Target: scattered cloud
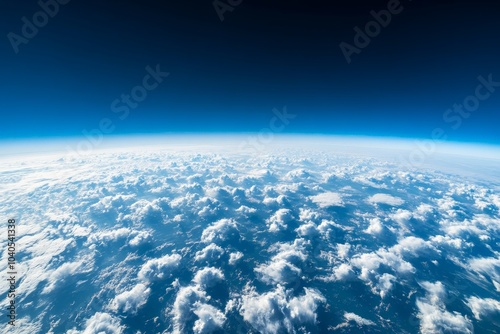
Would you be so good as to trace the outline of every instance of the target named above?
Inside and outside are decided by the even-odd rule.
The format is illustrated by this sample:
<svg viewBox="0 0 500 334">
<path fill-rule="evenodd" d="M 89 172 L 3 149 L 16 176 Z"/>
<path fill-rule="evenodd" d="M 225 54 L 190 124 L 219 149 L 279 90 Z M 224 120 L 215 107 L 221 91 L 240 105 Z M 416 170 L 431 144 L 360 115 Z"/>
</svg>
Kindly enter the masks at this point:
<svg viewBox="0 0 500 334">
<path fill-rule="evenodd" d="M 147 303 L 146 302 L 152 290 L 145 285 L 139 282 L 135 287 L 116 296 L 112 302 L 111 309 L 118 311 L 136 313 L 140 307 Z"/>
<path fill-rule="evenodd" d="M 420 329 L 423 334 L 430 334 L 446 332 L 461 333 L 473 333 L 473 329 L 471 320 L 457 312 L 450 312 L 446 310 L 444 300 L 446 293 L 444 285 L 440 282 L 433 283 L 425 281 L 420 284 L 427 292 L 425 298 L 418 298 L 416 304 L 419 312 L 417 317 L 420 319 Z"/>
<path fill-rule="evenodd" d="M 467 299 L 466 304 L 471 310 L 474 316 L 478 320 L 482 320 L 486 317 L 494 316 L 498 317 L 500 314 L 500 301 L 490 298 L 485 298 L 483 299 L 473 296 Z"/>
<path fill-rule="evenodd" d="M 202 269 L 197 272 L 193 280 L 195 283 L 203 288 L 211 287 L 218 283 L 219 282 L 224 280 L 224 275 L 222 271 L 220 269 L 212 267 L 208 267 Z"/>
<path fill-rule="evenodd" d="M 224 241 L 232 237 L 238 236 L 238 230 L 236 222 L 232 219 L 222 219 L 217 221 L 210 226 L 205 229 L 202 234 L 201 240 L 206 243 L 219 242 Z"/>
<path fill-rule="evenodd" d="M 371 326 L 375 326 L 376 324 L 372 321 L 364 318 L 354 313 L 348 312 L 344 312 L 344 316 L 345 322 L 338 325 L 333 328 L 335 330 L 346 327 L 348 327 L 352 324 L 358 326 L 356 327 Z"/>
<path fill-rule="evenodd" d="M 378 193 L 368 198 L 368 202 L 374 204 L 384 204 L 392 206 L 399 206 L 403 204 L 405 202 L 401 198 L 393 196 L 388 194 Z"/>
<path fill-rule="evenodd" d="M 302 324 L 310 323 L 314 324 L 317 318 L 316 311 L 320 303 L 326 302 L 326 299 L 317 291 L 309 288 L 304 289 L 304 294 L 297 297 L 291 297 L 291 291 L 285 290 L 283 286 L 278 285 L 276 289 L 262 294 L 256 293 L 254 289 L 250 289 L 242 298 L 240 312 L 246 322 L 247 322 L 256 330 L 264 334 L 270 334 L 282 332 L 295 333 L 296 327 Z"/>
<path fill-rule="evenodd" d="M 148 260 L 141 268 L 138 274 L 138 278 L 142 281 L 149 281 L 157 279 L 162 279 L 169 276 L 173 270 L 178 267 L 182 258 L 179 254 L 173 254 L 171 255 L 166 255 L 160 258 L 152 259 Z"/>
<path fill-rule="evenodd" d="M 344 203 L 340 194 L 339 193 L 331 192 L 328 192 L 310 197 L 311 200 L 319 206 L 319 207 L 324 208 L 335 206 L 344 206 Z"/>
</svg>

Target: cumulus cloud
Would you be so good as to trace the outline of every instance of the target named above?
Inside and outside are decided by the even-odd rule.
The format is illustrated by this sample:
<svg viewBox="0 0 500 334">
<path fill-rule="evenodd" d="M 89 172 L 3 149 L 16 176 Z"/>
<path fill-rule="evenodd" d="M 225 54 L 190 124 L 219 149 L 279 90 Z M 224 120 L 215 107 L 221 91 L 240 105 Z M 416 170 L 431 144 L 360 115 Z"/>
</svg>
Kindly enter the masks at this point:
<svg viewBox="0 0 500 334">
<path fill-rule="evenodd" d="M 396 279 L 397 278 L 393 275 L 386 273 L 385 273 L 378 277 L 378 281 L 376 285 L 373 288 L 374 291 L 379 294 L 382 299 L 385 298 L 385 297 L 392 288 L 393 287 L 393 283 Z"/>
<path fill-rule="evenodd" d="M 246 215 L 248 215 L 253 214 L 257 212 L 257 209 L 253 208 L 243 205 L 242 205 L 235 211 Z"/>
<path fill-rule="evenodd" d="M 193 320 L 195 315 L 193 312 L 193 308 L 196 303 L 201 300 L 205 300 L 207 294 L 197 286 L 189 286 L 187 287 L 181 287 L 178 292 L 171 311 L 174 333 L 184 333 L 186 324 L 189 320 Z"/>
<path fill-rule="evenodd" d="M 305 208 L 300 208 L 299 211 L 299 220 L 303 222 L 310 221 L 316 222 L 319 221 L 321 216 L 320 213 L 316 212 L 311 209 Z"/>
<path fill-rule="evenodd" d="M 340 194 L 339 193 L 331 192 L 326 192 L 321 194 L 310 197 L 310 199 L 320 207 L 323 208 L 334 206 L 344 206 L 344 203 Z"/>
<path fill-rule="evenodd" d="M 353 266 L 361 270 L 359 277 L 363 280 L 369 282 L 373 280 L 374 277 L 378 281 L 382 276 L 378 271 L 381 265 L 389 267 L 398 274 L 407 274 L 414 273 L 415 269 L 411 263 L 404 258 L 407 257 L 415 257 L 426 252 L 435 252 L 436 250 L 431 243 L 420 238 L 410 236 L 399 240 L 397 244 L 387 249 L 383 247 L 374 252 L 358 254 L 353 257 L 350 262 Z M 384 286 L 390 286 L 387 281 Z M 386 289 L 376 291 L 380 292 Z"/>
<path fill-rule="evenodd" d="M 372 321 L 361 317 L 362 316 L 357 315 L 354 313 L 345 312 L 344 315 L 345 320 L 348 321 L 353 321 L 357 324 L 361 326 L 371 326 L 376 324 Z"/>
<path fill-rule="evenodd" d="M 425 298 L 418 298 L 416 304 L 419 312 L 417 317 L 420 319 L 420 329 L 423 334 L 430 334 L 446 332 L 461 333 L 473 333 L 473 329 L 471 321 L 466 317 L 457 312 L 451 312 L 447 311 L 443 300 L 446 294 L 445 288 L 441 282 L 432 283 L 430 282 L 422 282 L 421 285 L 427 292 Z"/>
<path fill-rule="evenodd" d="M 351 266 L 348 264 L 344 263 L 333 269 L 333 279 L 336 280 L 345 280 L 351 278 L 354 273 Z"/>
<path fill-rule="evenodd" d="M 297 234 L 300 236 L 307 237 L 312 237 L 316 236 L 320 234 L 320 232 L 317 226 L 313 222 L 309 222 L 303 224 L 296 229 Z"/>
<path fill-rule="evenodd" d="M 344 243 L 346 244 L 337 244 L 336 246 L 337 250 L 337 254 L 339 258 L 344 259 L 348 258 L 351 249 L 351 245 L 348 243 Z"/>
<path fill-rule="evenodd" d="M 127 218 L 129 218 L 136 224 L 140 225 L 144 224 L 153 225 L 160 224 L 164 223 L 165 214 L 159 205 L 157 201 L 152 202 L 142 199 L 132 204 L 131 208 L 132 212 Z"/>
<path fill-rule="evenodd" d="M 492 257 L 486 258 L 474 258 L 468 261 L 468 268 L 470 268 L 474 271 L 482 275 L 488 276 L 495 282 L 500 282 L 500 257 L 496 258 Z"/>
<path fill-rule="evenodd" d="M 128 244 L 131 246 L 138 246 L 148 241 L 151 237 L 150 231 L 140 231 L 125 227 L 115 229 L 98 231 L 91 234 L 91 235 L 88 239 L 86 244 L 100 243 L 107 244 L 111 242 L 126 242 L 126 239 L 129 239 Z"/>
<path fill-rule="evenodd" d="M 221 270 L 217 268 L 212 267 L 208 267 L 202 269 L 197 272 L 193 280 L 195 283 L 204 288 L 213 286 L 219 282 L 224 280 L 224 276 Z"/>
<path fill-rule="evenodd" d="M 272 334 L 282 332 L 295 333 L 297 326 L 308 323 L 314 324 L 317 318 L 316 311 L 320 303 L 326 302 L 326 300 L 317 290 L 305 288 L 304 294 L 297 297 L 291 297 L 291 291 L 285 290 L 283 286 L 278 285 L 276 289 L 262 294 L 256 293 L 254 289 L 250 289 L 242 298 L 240 312 L 246 322 L 247 322 L 257 331 L 264 334 Z"/>
<path fill-rule="evenodd" d="M 111 307 L 113 310 L 125 312 L 135 313 L 146 303 L 149 296 L 152 290 L 140 282 L 135 287 L 116 296 L 112 302 Z"/>
<path fill-rule="evenodd" d="M 381 298 L 385 298 L 392 287 L 395 280 L 395 276 L 389 273 L 380 272 L 381 265 L 391 268 L 396 274 L 403 275 L 415 273 L 415 268 L 407 261 L 402 256 L 407 253 L 414 255 L 415 250 L 418 249 L 418 243 L 415 243 L 411 237 L 408 242 L 403 239 L 402 244 L 397 244 L 389 249 L 381 248 L 374 252 L 358 254 L 351 259 L 350 264 L 359 270 L 358 277 L 368 285 L 374 294 L 378 294 Z"/>
<path fill-rule="evenodd" d="M 70 262 L 64 263 L 55 270 L 51 272 L 48 278 L 48 284 L 42 291 L 43 295 L 51 292 L 57 288 L 60 285 L 69 277 L 79 273 L 83 273 L 92 271 L 93 267 L 92 263 L 84 260 L 74 262 Z"/>
<path fill-rule="evenodd" d="M 85 324 L 85 330 L 80 334 L 98 334 L 105 333 L 116 334 L 120 334 L 124 332 L 126 326 L 120 325 L 120 319 L 107 313 L 98 312 L 87 320 Z"/>
<path fill-rule="evenodd" d="M 471 310 L 474 316 L 478 320 L 482 320 L 482 318 L 487 317 L 494 315 L 500 315 L 500 301 L 490 298 L 484 298 L 484 299 L 473 296 L 468 298 L 467 299 L 466 304 Z"/>
<path fill-rule="evenodd" d="M 426 241 L 420 238 L 414 236 L 411 236 L 400 239 L 397 244 L 392 247 L 391 246 L 391 250 L 398 254 L 405 255 L 409 255 L 416 256 L 423 253 L 427 251 L 437 251 L 435 247 L 432 244 L 432 242 Z"/>
<path fill-rule="evenodd" d="M 228 239 L 233 237 L 238 236 L 238 230 L 236 222 L 232 219 L 222 219 L 217 221 L 210 226 L 205 229 L 202 233 L 201 241 L 207 243 L 217 242 L 224 241 Z"/>
<path fill-rule="evenodd" d="M 254 270 L 260 274 L 263 281 L 267 283 L 288 283 L 292 282 L 296 280 L 300 277 L 301 273 L 301 269 L 294 265 L 283 259 L 277 259 L 267 264 L 260 265 Z"/>
<path fill-rule="evenodd" d="M 195 322 L 193 329 L 194 333 L 200 334 L 211 333 L 221 328 L 226 320 L 226 316 L 221 311 L 214 307 L 208 304 L 200 303 L 195 303 L 194 309 L 194 313 L 198 318 Z"/>
<path fill-rule="evenodd" d="M 195 333 L 210 333 L 222 327 L 226 319 L 225 315 L 218 309 L 212 305 L 208 304 L 210 298 L 203 289 L 202 286 L 196 284 L 189 286 L 180 288 L 177 294 L 171 311 L 169 312 L 172 317 L 173 325 L 173 333 L 178 334 L 187 332 L 189 330 L 186 328 L 187 322 L 194 321 L 194 325 L 192 329 Z"/>
<path fill-rule="evenodd" d="M 270 248 L 271 251 L 277 251 L 277 254 L 272 257 L 271 260 L 264 264 L 258 265 L 255 270 L 260 276 L 261 280 L 269 284 L 278 283 L 284 284 L 293 282 L 300 278 L 302 271 L 299 267 L 299 265 L 308 258 L 303 245 L 304 239 L 298 239 L 291 243 L 279 243 Z"/>
<path fill-rule="evenodd" d="M 224 250 L 219 246 L 213 243 L 204 248 L 200 251 L 196 252 L 195 257 L 195 261 L 203 261 L 212 262 L 218 260 L 224 254 Z"/>
<path fill-rule="evenodd" d="M 352 323 L 359 327 L 366 326 L 372 326 L 377 325 L 372 321 L 364 318 L 354 313 L 348 312 L 344 312 L 344 316 L 345 322 L 338 325 L 334 327 L 334 331 L 335 330 L 345 327 L 348 327 Z"/>
<path fill-rule="evenodd" d="M 292 219 L 293 217 L 290 209 L 280 209 L 277 211 L 266 221 L 269 227 L 269 231 L 273 232 L 277 232 L 282 230 L 286 230 L 288 226 L 288 224 Z"/>
<path fill-rule="evenodd" d="M 400 254 L 398 254 L 390 250 L 387 250 L 382 248 L 375 252 L 357 255 L 350 261 L 353 265 L 361 269 L 365 269 L 369 271 L 375 272 L 382 264 L 386 265 L 390 267 L 395 271 L 401 273 L 410 273 L 414 272 L 414 267 L 408 262 L 403 259 Z"/>
<path fill-rule="evenodd" d="M 235 253 L 230 253 L 229 263 L 230 265 L 234 265 L 243 257 L 243 253 L 241 252 L 233 252 Z"/>
<path fill-rule="evenodd" d="M 381 232 L 382 232 L 383 227 L 380 219 L 378 218 L 372 218 L 374 219 L 370 219 L 370 223 L 368 227 L 365 231 L 366 233 L 375 235 L 380 233 Z"/>
<path fill-rule="evenodd" d="M 440 245 L 441 246 L 445 246 L 448 248 L 461 249 L 465 247 L 469 247 L 473 245 L 472 244 L 465 241 L 460 238 L 454 238 L 448 235 L 436 235 L 429 238 L 432 244 Z"/>
<path fill-rule="evenodd" d="M 401 198 L 393 196 L 388 194 L 378 193 L 368 198 L 367 202 L 374 204 L 384 204 L 392 206 L 398 206 L 403 204 L 405 202 Z"/>
<path fill-rule="evenodd" d="M 101 241 L 106 242 L 115 241 L 126 238 L 133 232 L 130 228 L 123 227 L 117 229 L 101 231 L 96 233 L 91 234 L 91 236 L 89 240 L 91 242 Z"/>
<path fill-rule="evenodd" d="M 166 255 L 160 258 L 153 259 L 149 260 L 143 265 L 138 274 L 138 278 L 143 281 L 150 281 L 156 279 L 162 279 L 169 276 L 171 273 L 171 271 L 178 267 L 182 258 L 179 254 L 174 254 L 170 255 Z"/>
<path fill-rule="evenodd" d="M 151 238 L 151 234 L 147 231 L 139 231 L 134 237 L 129 241 L 129 245 L 132 246 L 137 246 L 141 245 L 145 243 Z"/>
</svg>

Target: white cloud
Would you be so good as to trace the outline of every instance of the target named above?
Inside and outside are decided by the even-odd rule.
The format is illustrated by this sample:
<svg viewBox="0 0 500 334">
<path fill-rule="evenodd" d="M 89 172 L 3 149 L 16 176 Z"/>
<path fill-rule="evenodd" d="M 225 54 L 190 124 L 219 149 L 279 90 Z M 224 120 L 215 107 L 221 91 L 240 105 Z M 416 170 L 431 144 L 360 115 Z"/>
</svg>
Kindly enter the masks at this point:
<svg viewBox="0 0 500 334">
<path fill-rule="evenodd" d="M 278 259 L 275 261 L 273 261 L 268 264 L 264 264 L 259 266 L 254 270 L 261 275 L 262 280 L 267 283 L 288 283 L 292 282 L 296 280 L 300 277 L 301 273 L 301 269 L 294 265 L 283 259 Z"/>
<path fill-rule="evenodd" d="M 117 229 L 101 231 L 96 233 L 91 234 L 91 236 L 89 239 L 90 242 L 103 241 L 103 242 L 118 241 L 116 240 L 127 238 L 132 232 L 132 230 L 128 228 L 123 227 Z"/>
<path fill-rule="evenodd" d="M 131 239 L 128 242 L 130 246 L 138 246 L 142 244 L 151 238 L 151 234 L 147 231 L 140 231 L 125 227 L 115 229 L 93 232 L 89 238 L 86 244 L 89 245 L 98 242 L 106 244 L 110 242 L 116 242 L 118 241 L 123 242 L 127 239 Z"/>
<path fill-rule="evenodd" d="M 168 255 L 162 256 L 164 257 L 149 260 L 143 265 L 138 274 L 138 278 L 143 281 L 150 281 L 156 279 L 162 279 L 169 276 L 173 270 L 179 266 L 182 257 L 178 254 Z"/>
<path fill-rule="evenodd" d="M 446 294 L 445 289 L 441 282 L 432 283 L 430 282 L 422 282 L 421 285 L 427 291 L 426 298 L 417 298 L 416 304 L 419 311 L 418 317 L 420 320 L 420 329 L 423 334 L 432 334 L 445 332 L 462 333 L 473 333 L 473 329 L 471 321 L 466 317 L 457 312 L 451 312 L 447 311 L 443 300 Z"/>
<path fill-rule="evenodd" d="M 232 219 L 222 219 L 217 221 L 210 226 L 205 229 L 202 233 L 201 241 L 207 243 L 217 242 L 224 241 L 231 237 L 237 236 L 239 232 L 238 231 L 236 222 Z"/>
<path fill-rule="evenodd" d="M 100 334 L 104 333 L 115 334 L 121 334 L 125 330 L 125 326 L 121 325 L 119 318 L 118 318 L 107 313 L 98 312 L 87 320 L 85 324 L 85 330 L 81 334 Z"/>
<path fill-rule="evenodd" d="M 319 304 L 327 301 L 317 290 L 305 288 L 303 295 L 296 297 L 291 297 L 291 291 L 286 291 L 282 286 L 278 285 L 275 290 L 259 295 L 252 289 L 242 296 L 240 312 L 246 322 L 247 322 L 257 331 L 264 334 L 272 334 L 281 332 L 296 333 L 296 326 L 307 323 L 316 323 L 316 311 Z"/>
<path fill-rule="evenodd" d="M 335 280 L 345 280 L 350 278 L 355 273 L 352 271 L 352 267 L 348 264 L 342 263 L 344 264 L 342 264 L 335 268 L 333 273 Z"/>
<path fill-rule="evenodd" d="M 290 311 L 290 317 L 295 321 L 301 323 L 316 323 L 317 318 L 316 311 L 319 303 L 325 303 L 326 299 L 317 290 L 308 288 L 304 288 L 304 294 L 294 298 L 289 299 L 288 308 Z"/>
<path fill-rule="evenodd" d="M 313 222 L 309 222 L 301 225 L 296 229 L 296 231 L 299 236 L 306 237 L 313 237 L 319 235 L 320 233 L 317 226 Z"/>
<path fill-rule="evenodd" d="M 146 242 L 151 238 L 151 234 L 147 231 L 140 231 L 129 241 L 129 245 L 132 246 L 138 246 L 145 243 Z"/>
<path fill-rule="evenodd" d="M 374 288 L 373 289 L 375 292 L 379 294 L 382 299 L 386 297 L 388 293 L 392 288 L 393 287 L 393 283 L 396 279 L 396 277 L 390 274 L 386 273 L 385 273 L 378 277 L 378 281 Z"/>
<path fill-rule="evenodd" d="M 404 254 L 415 256 L 424 246 L 429 248 L 429 245 L 421 239 L 413 237 L 408 237 L 400 241 L 400 243 L 388 249 L 381 248 L 374 252 L 359 254 L 352 257 L 350 264 L 354 267 L 360 270 L 358 277 L 368 285 L 374 294 L 378 294 L 381 298 L 385 298 L 391 289 L 396 278 L 393 274 L 382 272 L 381 265 L 391 268 L 394 273 L 398 275 L 404 275 L 414 273 L 415 269 L 411 264 L 403 258 Z"/>
<path fill-rule="evenodd" d="M 459 238 L 455 238 L 451 237 L 448 235 L 437 235 L 429 238 L 429 239 L 433 244 L 437 244 L 443 246 L 450 247 L 456 249 L 461 249 L 465 247 L 469 247 L 472 246 L 472 243 L 468 243 L 463 240 Z"/>
<path fill-rule="evenodd" d="M 338 244 L 336 245 L 337 249 L 337 254 L 339 258 L 343 259 L 347 259 L 349 255 L 351 249 L 351 245 L 347 243 L 343 244 Z"/>
<path fill-rule="evenodd" d="M 307 257 L 303 244 L 306 240 L 302 239 L 297 239 L 292 243 L 276 244 L 270 248 L 270 251 L 277 251 L 277 254 L 272 257 L 270 261 L 265 264 L 258 265 L 255 269 L 255 272 L 259 273 L 261 280 L 269 284 L 278 283 L 290 283 L 299 279 L 301 275 L 302 271 L 299 266 Z"/>
<path fill-rule="evenodd" d="M 299 215 L 299 220 L 303 222 L 309 221 L 318 222 L 321 216 L 318 212 L 313 211 L 312 209 L 300 208 Z"/>
<path fill-rule="evenodd" d="M 284 230 L 286 230 L 288 226 L 288 224 L 292 219 L 293 217 L 290 210 L 288 209 L 279 209 L 265 222 L 268 224 L 270 233 L 271 232 L 276 232 Z"/>
<path fill-rule="evenodd" d="M 185 325 L 189 320 L 194 320 L 193 308 L 196 302 L 205 300 L 206 296 L 205 292 L 196 286 L 190 286 L 186 287 L 181 287 L 178 292 L 171 311 L 174 333 L 178 334 L 186 332 Z"/>
<path fill-rule="evenodd" d="M 172 308 L 169 313 L 172 317 L 173 325 L 173 333 L 178 334 L 187 332 L 186 324 L 190 321 L 194 321 L 193 331 L 196 333 L 210 333 L 222 327 L 226 319 L 225 315 L 222 312 L 212 305 L 207 304 L 210 298 L 203 289 L 201 285 L 196 285 L 181 287 L 178 292 Z M 203 281 L 205 277 L 199 277 L 199 281 Z"/>
<path fill-rule="evenodd" d="M 486 275 L 492 278 L 492 280 L 499 282 L 500 280 L 500 257 L 497 258 L 491 257 L 487 258 L 475 258 L 468 261 L 468 268 L 470 268 L 474 271 L 483 275 Z"/>
<path fill-rule="evenodd" d="M 117 311 L 121 311 L 126 312 L 135 313 L 146 303 L 149 296 L 152 290 L 140 282 L 135 287 L 128 291 L 123 292 L 115 297 L 111 304 L 111 309 Z"/>
<path fill-rule="evenodd" d="M 55 270 L 51 272 L 48 278 L 48 285 L 42 290 L 42 294 L 46 294 L 51 292 L 64 282 L 68 277 L 79 273 L 83 273 L 92 271 L 93 267 L 92 262 L 82 260 L 75 262 L 68 262 L 64 263 L 59 267 Z"/>
<path fill-rule="evenodd" d="M 319 232 L 321 233 L 322 237 L 328 239 L 333 232 L 334 234 L 334 231 L 333 227 L 337 228 L 341 230 L 346 230 L 347 228 L 341 225 L 329 220 L 322 220 L 318 227 L 317 227 Z"/>
<path fill-rule="evenodd" d="M 366 233 L 374 235 L 378 234 L 382 231 L 383 227 L 380 219 L 378 218 L 372 218 L 374 219 L 370 219 L 370 223 L 368 228 L 365 231 Z"/>
<path fill-rule="evenodd" d="M 344 206 L 344 203 L 340 194 L 339 193 L 331 192 L 327 192 L 321 194 L 310 197 L 310 199 L 320 207 L 323 208 L 334 206 Z"/>
<path fill-rule="evenodd" d="M 146 224 L 151 225 L 155 225 L 164 223 L 165 214 L 158 204 L 157 202 L 150 202 L 146 200 L 142 199 L 133 204 L 130 209 L 134 212 L 128 217 L 136 224 L 141 225 Z"/>
<path fill-rule="evenodd" d="M 289 172 L 285 175 L 284 179 L 292 181 L 295 181 L 308 180 L 312 178 L 312 176 L 309 171 L 306 170 L 302 168 L 298 168 L 300 169 L 296 169 Z"/>
<path fill-rule="evenodd" d="M 211 267 L 207 267 L 200 270 L 198 271 L 195 276 L 193 280 L 196 284 L 202 287 L 202 288 L 211 287 L 218 283 L 219 282 L 224 280 L 224 276 L 221 270 L 217 268 Z"/>
<path fill-rule="evenodd" d="M 381 263 L 390 267 L 395 271 L 399 273 L 411 273 L 415 270 L 413 266 L 408 262 L 403 259 L 400 254 L 398 254 L 392 250 L 387 250 L 382 248 L 375 252 L 360 254 L 352 258 L 351 263 L 355 266 L 361 269 L 365 268 L 366 269 L 374 272 L 380 267 Z"/>
<path fill-rule="evenodd" d="M 492 282 L 497 292 L 500 292 L 500 282 L 498 282 L 494 280 L 492 280 Z"/>
<path fill-rule="evenodd" d="M 230 265 L 234 265 L 244 256 L 242 252 L 232 252 L 234 253 L 230 253 L 229 264 Z"/>
<path fill-rule="evenodd" d="M 193 329 L 194 333 L 200 334 L 211 333 L 221 328 L 226 320 L 225 315 L 219 310 L 211 305 L 197 302 L 194 307 L 194 313 L 198 318 L 195 322 Z"/>
<path fill-rule="evenodd" d="M 405 202 L 401 198 L 386 194 L 380 193 L 378 193 L 368 198 L 368 202 L 374 204 L 385 204 L 393 206 L 398 206 L 403 204 Z"/>
<path fill-rule="evenodd" d="M 224 250 L 219 246 L 213 243 L 212 243 L 196 253 L 195 256 L 195 261 L 203 261 L 212 262 L 218 260 L 224 254 Z"/>
<path fill-rule="evenodd" d="M 474 296 L 467 299 L 466 304 L 470 308 L 474 315 L 477 320 L 482 320 L 482 318 L 494 315 L 499 316 L 500 314 L 500 301 L 490 298 L 486 298 L 482 299 Z"/>
<path fill-rule="evenodd" d="M 28 295 L 34 292 L 45 279 L 49 282 L 45 289 L 45 293 L 51 291 L 64 281 L 59 278 L 64 278 L 63 276 L 71 275 L 80 271 L 85 271 L 85 266 L 79 266 L 79 261 L 71 262 L 71 260 L 66 261 L 66 265 L 62 264 L 58 273 L 54 273 L 53 264 L 53 259 L 60 257 L 63 252 L 75 249 L 76 243 L 73 238 L 66 239 L 64 238 L 54 238 L 53 235 L 58 233 L 49 227 L 45 227 L 41 231 L 37 231 L 37 227 L 35 223 L 33 228 L 27 227 L 33 234 L 20 236 L 16 244 L 17 248 L 22 250 L 27 254 L 26 258 L 17 265 L 25 270 L 20 270 L 20 279 L 22 276 L 22 286 L 23 294 Z M 7 252 L 3 252 L 3 263 L 7 263 Z"/>
<path fill-rule="evenodd" d="M 374 326 L 375 324 L 373 321 L 366 319 L 354 313 L 346 312 L 344 314 L 344 318 L 346 322 L 350 322 L 350 321 L 354 322 L 359 326 Z"/>
<path fill-rule="evenodd" d="M 257 209 L 253 208 L 243 205 L 236 210 L 236 212 L 237 212 L 248 215 L 251 214 L 253 214 L 257 212 Z"/>
<path fill-rule="evenodd" d="M 436 251 L 431 242 L 422 239 L 414 236 L 410 236 L 402 239 L 394 246 L 390 249 L 399 254 L 403 255 L 408 254 L 415 256 L 427 250 Z"/>
</svg>

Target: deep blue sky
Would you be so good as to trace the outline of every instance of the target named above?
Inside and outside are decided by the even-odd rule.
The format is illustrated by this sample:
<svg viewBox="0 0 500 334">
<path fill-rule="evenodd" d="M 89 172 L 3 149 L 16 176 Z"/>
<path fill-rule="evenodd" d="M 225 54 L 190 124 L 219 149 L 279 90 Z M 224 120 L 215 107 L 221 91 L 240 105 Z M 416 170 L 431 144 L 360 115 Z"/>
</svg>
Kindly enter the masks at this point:
<svg viewBox="0 0 500 334">
<path fill-rule="evenodd" d="M 500 87 L 473 112 L 456 130 L 443 120 L 443 113 L 455 103 L 460 103 L 475 91 L 478 76 L 492 74 L 493 80 L 500 81 L 500 8 L 497 1 L 400 1 L 403 9 L 360 53 L 352 55 L 352 62 L 348 65 L 339 47 L 342 41 L 353 44 L 355 26 L 362 27 L 373 19 L 369 11 L 386 9 L 388 1 L 244 1 L 231 12 L 226 12 L 222 23 L 210 0 L 184 1 L 124 1 L 71 0 L 26 44 L 19 45 L 19 54 L 14 53 L 7 33 L 21 34 L 23 15 L 31 21 L 34 14 L 41 9 L 36 0 L 20 1 L 2 1 L 0 26 L 3 34 L 0 50 L 2 59 L 0 83 L 1 139 L 81 135 L 82 130 L 97 128 L 102 118 L 109 117 L 115 126 L 113 134 L 179 132 L 254 132 L 268 126 L 273 116 L 272 109 L 287 106 L 289 112 L 298 115 L 284 130 L 290 133 L 315 133 L 415 137 L 427 138 L 435 127 L 443 127 L 450 140 L 499 143 Z M 120 120 L 110 107 L 112 102 L 141 82 L 146 73 L 145 67 L 157 65 L 170 74 L 126 119 Z"/>
</svg>

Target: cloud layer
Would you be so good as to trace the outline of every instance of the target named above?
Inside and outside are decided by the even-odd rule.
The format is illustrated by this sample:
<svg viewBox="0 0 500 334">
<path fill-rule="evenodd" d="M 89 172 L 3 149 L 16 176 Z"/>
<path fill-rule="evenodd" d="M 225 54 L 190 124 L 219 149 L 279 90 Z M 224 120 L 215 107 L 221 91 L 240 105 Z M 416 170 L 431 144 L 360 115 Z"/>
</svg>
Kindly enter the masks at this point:
<svg viewBox="0 0 500 334">
<path fill-rule="evenodd" d="M 111 333 L 134 332 L 197 333 L 258 331 L 264 333 L 319 333 L 334 329 L 341 331 L 406 332 L 436 333 L 450 331 L 461 333 L 498 331 L 500 276 L 500 216 L 499 181 L 494 179 L 474 180 L 444 171 L 405 170 L 380 158 L 333 154 L 320 150 L 292 150 L 261 155 L 236 152 L 177 152 L 158 150 L 107 152 L 79 158 L 48 157 L 17 163 L 0 160 L 0 214 L 19 218 L 18 242 L 19 256 L 19 304 L 24 306 L 18 323 L 30 332 Z M 1 262 L 6 273 L 7 253 L 3 251 Z M 56 299 L 58 311 L 51 307 Z M 6 284 L 0 290 L 6 296 Z"/>
</svg>

